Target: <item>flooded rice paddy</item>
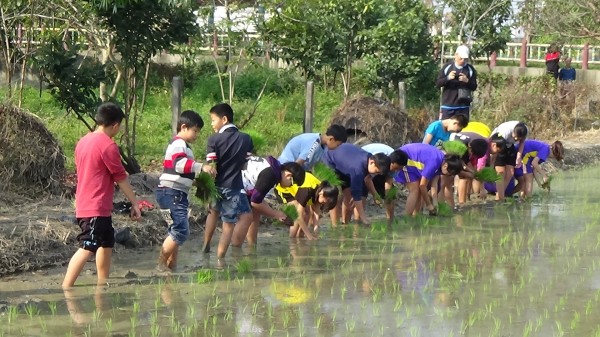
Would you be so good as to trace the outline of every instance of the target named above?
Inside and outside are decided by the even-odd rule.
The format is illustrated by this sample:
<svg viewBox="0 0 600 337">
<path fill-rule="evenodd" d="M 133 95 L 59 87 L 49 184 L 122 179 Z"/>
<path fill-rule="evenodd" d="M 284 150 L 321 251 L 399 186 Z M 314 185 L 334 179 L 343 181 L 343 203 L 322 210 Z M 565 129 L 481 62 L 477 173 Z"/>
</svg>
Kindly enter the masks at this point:
<svg viewBox="0 0 600 337">
<path fill-rule="evenodd" d="M 156 251 L 132 257 L 127 252 L 115 255 L 113 278 L 108 286 L 83 285 L 65 293 L 59 287 L 61 275 L 57 273 L 41 277 L 34 275 L 26 282 L 0 282 L 0 301 L 25 296 L 29 301 L 6 305 L 0 315 L 0 336 L 415 336 L 600 336 L 600 195 L 599 168 L 563 174 L 554 180 L 551 195 L 538 194 L 532 202 L 478 205 L 448 218 L 420 218 L 388 227 L 377 223 L 370 229 L 348 227 L 324 230 L 319 241 L 290 241 L 282 236 L 263 239 L 254 255 L 242 250 L 242 257 L 228 257 L 224 268 L 216 268 L 214 255 L 200 255 L 198 239 L 187 243 L 181 258 L 189 271 L 167 277 L 152 275 Z M 79 278 L 79 284 L 93 284 L 95 275 Z M 136 273 L 124 276 L 130 269 Z"/>
</svg>

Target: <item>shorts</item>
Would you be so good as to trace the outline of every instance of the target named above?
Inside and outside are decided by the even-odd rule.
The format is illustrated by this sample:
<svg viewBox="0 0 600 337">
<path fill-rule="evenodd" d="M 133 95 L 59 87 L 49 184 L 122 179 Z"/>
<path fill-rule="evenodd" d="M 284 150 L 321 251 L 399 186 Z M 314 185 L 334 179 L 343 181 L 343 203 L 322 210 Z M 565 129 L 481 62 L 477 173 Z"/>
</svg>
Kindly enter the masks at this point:
<svg viewBox="0 0 600 337">
<path fill-rule="evenodd" d="M 95 217 L 77 218 L 77 222 L 82 232 L 76 237 L 82 249 L 95 253 L 100 248 L 113 248 L 115 243 L 114 233 L 114 229 L 112 225 L 112 218 L 110 217 Z"/>
<path fill-rule="evenodd" d="M 534 169 L 533 165 L 532 164 L 532 160 L 529 160 L 527 164 L 520 166 L 522 167 L 516 168 L 515 168 L 514 172 L 514 176 L 517 177 L 523 176 L 525 173 L 523 169 L 525 166 L 526 170 L 526 173 L 529 174 L 533 173 Z M 539 163 L 542 163 L 544 161 L 539 161 Z"/>
<path fill-rule="evenodd" d="M 461 114 L 467 117 L 467 121 L 469 120 L 470 114 L 470 108 L 462 108 L 458 109 L 441 109 L 441 119 L 447 119 L 452 117 L 455 115 Z"/>
<path fill-rule="evenodd" d="M 155 195 L 162 215 L 168 226 L 167 233 L 179 247 L 188 239 L 190 232 L 189 228 L 188 213 L 189 205 L 188 194 L 182 191 L 165 187 L 160 187 L 156 189 Z"/>
<path fill-rule="evenodd" d="M 385 184 L 387 177 L 383 175 L 375 175 L 372 179 L 375 189 L 377 193 L 381 198 L 385 198 Z M 368 188 L 367 188 L 366 184 L 363 184 L 363 192 L 362 196 L 365 198 L 368 196 L 369 192 Z"/>
<path fill-rule="evenodd" d="M 496 194 L 497 192 L 496 183 L 485 182 L 484 185 L 485 190 L 490 194 Z M 505 193 L 506 196 L 512 195 L 515 187 L 515 181 L 516 180 L 512 179 L 511 180 L 507 186 Z"/>
<path fill-rule="evenodd" d="M 349 175 L 346 175 L 336 170 L 335 172 L 341 182 L 341 186 L 340 186 L 342 190 L 349 188 L 350 188 L 351 184 L 351 180 Z"/>
<path fill-rule="evenodd" d="M 496 155 L 494 166 L 516 166 L 517 150 L 514 144 L 509 144 L 506 148 L 504 152 Z"/>
<path fill-rule="evenodd" d="M 213 208 L 219 212 L 221 220 L 225 223 L 237 223 L 241 214 L 247 213 L 251 212 L 250 200 L 250 196 L 240 190 L 235 190 L 228 188 L 217 187 L 218 190 L 221 197 L 215 204 Z"/>
<path fill-rule="evenodd" d="M 421 177 L 421 173 L 419 172 L 417 168 L 410 166 L 412 167 L 405 166 L 405 167 L 397 172 L 394 178 L 396 182 L 403 184 L 406 184 L 412 182 L 416 182 L 420 181 Z"/>
</svg>

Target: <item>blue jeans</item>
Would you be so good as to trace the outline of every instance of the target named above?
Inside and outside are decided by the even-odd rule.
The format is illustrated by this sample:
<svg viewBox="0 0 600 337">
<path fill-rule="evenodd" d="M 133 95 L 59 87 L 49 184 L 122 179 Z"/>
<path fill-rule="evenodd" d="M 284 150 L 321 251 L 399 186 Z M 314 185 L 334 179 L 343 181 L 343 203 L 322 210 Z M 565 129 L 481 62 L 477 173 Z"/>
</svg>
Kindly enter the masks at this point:
<svg viewBox="0 0 600 337">
<path fill-rule="evenodd" d="M 225 223 L 231 223 L 235 224 L 239 219 L 239 216 L 244 213 L 248 213 L 251 211 L 250 204 L 246 195 L 240 190 L 234 190 L 227 188 L 220 188 L 219 186 L 218 190 L 221 198 L 216 203 L 213 208 L 220 213 L 221 220 Z"/>
<path fill-rule="evenodd" d="M 189 235 L 188 211 L 189 205 L 188 196 L 185 192 L 165 187 L 158 187 L 155 193 L 158 204 L 160 208 L 160 211 L 168 225 L 168 235 L 180 246 L 188 239 Z"/>
</svg>

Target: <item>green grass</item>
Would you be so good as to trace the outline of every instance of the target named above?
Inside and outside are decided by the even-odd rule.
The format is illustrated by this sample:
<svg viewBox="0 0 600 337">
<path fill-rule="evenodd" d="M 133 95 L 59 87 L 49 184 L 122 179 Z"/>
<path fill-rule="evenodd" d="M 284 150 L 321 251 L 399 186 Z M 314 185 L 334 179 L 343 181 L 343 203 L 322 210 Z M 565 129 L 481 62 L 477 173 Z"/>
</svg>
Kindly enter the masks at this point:
<svg viewBox="0 0 600 337">
<path fill-rule="evenodd" d="M 305 99 L 303 87 L 298 87 L 296 91 L 286 96 L 265 95 L 258 106 L 255 115 L 247 124 L 244 129 L 256 131 L 265 140 L 260 154 L 278 156 L 289 139 L 303 131 L 303 118 Z M 149 88 L 145 109 L 138 119 L 136 141 L 136 157 L 143 169 L 160 166 L 166 147 L 171 137 L 171 125 L 170 90 L 166 88 Z M 75 116 L 67 113 L 59 107 L 49 93 L 32 87 L 25 87 L 22 107 L 40 117 L 59 141 L 67 158 L 67 165 L 70 170 L 74 168 L 73 155 L 76 142 L 89 131 L 84 124 L 77 120 Z M 209 109 L 218 102 L 207 98 L 200 89 L 190 88 L 185 91 L 182 103 L 182 110 L 191 109 L 197 111 L 205 121 L 205 125 L 195 143 L 191 145 L 197 159 L 205 157 L 207 139 L 212 133 L 210 126 Z M 322 131 L 328 124 L 331 114 L 342 103 L 343 95 L 339 92 L 316 90 L 315 98 L 314 132 Z M 252 99 L 232 103 L 235 113 L 234 122 L 239 124 L 247 119 L 256 104 Z M 6 88 L 0 88 L 0 95 L 5 96 Z M 122 133 L 115 139 L 119 144 Z"/>
</svg>

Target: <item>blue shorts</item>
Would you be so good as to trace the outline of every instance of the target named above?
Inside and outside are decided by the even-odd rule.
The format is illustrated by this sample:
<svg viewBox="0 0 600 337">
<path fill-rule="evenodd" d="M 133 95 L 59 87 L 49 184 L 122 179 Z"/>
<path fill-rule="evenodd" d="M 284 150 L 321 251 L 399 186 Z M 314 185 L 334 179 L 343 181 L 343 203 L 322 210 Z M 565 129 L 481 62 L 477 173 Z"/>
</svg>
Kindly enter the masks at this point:
<svg viewBox="0 0 600 337">
<path fill-rule="evenodd" d="M 250 202 L 248 197 L 241 189 L 237 190 L 233 190 L 229 188 L 224 188 L 218 187 L 220 198 L 213 206 L 213 209 L 217 210 L 220 214 L 221 220 L 225 223 L 231 223 L 235 224 L 239 219 L 239 215 L 251 212 Z"/>
<path fill-rule="evenodd" d="M 493 194 L 497 193 L 496 183 L 484 182 L 484 187 L 488 193 Z M 512 178 L 506 188 L 505 193 L 506 196 L 512 195 L 515 187 L 515 180 L 513 179 Z"/>
<path fill-rule="evenodd" d="M 190 233 L 189 229 L 188 212 L 189 206 L 188 193 L 170 188 L 164 187 L 158 187 L 155 192 L 156 198 L 162 215 L 168 226 L 168 234 L 180 247 L 188 238 Z"/>
</svg>

